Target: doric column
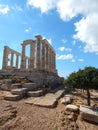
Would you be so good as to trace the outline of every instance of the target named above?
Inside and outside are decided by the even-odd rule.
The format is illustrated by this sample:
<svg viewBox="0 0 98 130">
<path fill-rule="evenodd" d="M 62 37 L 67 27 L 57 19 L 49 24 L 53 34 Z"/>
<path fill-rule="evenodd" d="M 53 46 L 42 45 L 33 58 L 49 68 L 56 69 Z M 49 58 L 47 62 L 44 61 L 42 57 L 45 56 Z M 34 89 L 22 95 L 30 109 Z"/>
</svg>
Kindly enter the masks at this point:
<svg viewBox="0 0 98 130">
<path fill-rule="evenodd" d="M 22 51 L 21 64 L 21 70 L 26 70 L 26 63 L 25 50 L 25 45 L 22 44 Z"/>
<path fill-rule="evenodd" d="M 7 69 L 8 62 L 8 58 L 9 48 L 8 46 L 4 46 L 3 59 L 2 69 L 5 70 Z"/>
<path fill-rule="evenodd" d="M 19 56 L 20 55 L 16 54 L 16 66 L 17 70 L 18 68 Z"/>
<path fill-rule="evenodd" d="M 46 41 L 42 40 L 42 70 L 45 70 L 45 42 Z"/>
<path fill-rule="evenodd" d="M 10 66 L 12 69 L 13 66 L 13 62 L 14 54 L 15 53 L 11 52 L 11 62 Z"/>
<path fill-rule="evenodd" d="M 39 35 L 35 36 L 36 38 L 36 45 L 37 43 L 36 52 L 36 69 L 40 70 L 41 62 L 41 49 L 40 51 L 41 47 L 40 49 L 40 44 L 42 40 L 42 37 Z"/>
<path fill-rule="evenodd" d="M 48 53 L 48 62 L 49 72 L 51 72 L 51 48 L 49 46 Z"/>
<path fill-rule="evenodd" d="M 46 66 L 45 64 L 46 68 L 46 71 L 48 71 L 48 47 L 49 47 L 47 43 L 46 44 Z"/>
<path fill-rule="evenodd" d="M 34 65 L 35 55 L 35 42 L 32 42 L 32 44 L 30 44 L 30 70 L 33 70 L 34 69 Z"/>
</svg>

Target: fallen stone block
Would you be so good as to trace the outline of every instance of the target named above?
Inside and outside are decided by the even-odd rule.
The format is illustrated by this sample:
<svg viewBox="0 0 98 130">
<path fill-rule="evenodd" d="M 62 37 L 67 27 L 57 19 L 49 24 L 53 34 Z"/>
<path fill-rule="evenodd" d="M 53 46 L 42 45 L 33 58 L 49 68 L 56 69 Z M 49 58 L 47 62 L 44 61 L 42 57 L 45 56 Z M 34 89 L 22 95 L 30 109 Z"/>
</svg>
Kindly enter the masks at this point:
<svg viewBox="0 0 98 130">
<path fill-rule="evenodd" d="M 16 101 L 21 99 L 21 96 L 19 95 L 14 95 L 11 94 L 7 95 L 3 98 L 6 100 L 12 101 Z"/>
<path fill-rule="evenodd" d="M 79 111 L 79 109 L 76 105 L 68 104 L 66 107 L 67 112 L 68 111 L 75 112 Z"/>
<path fill-rule="evenodd" d="M 29 91 L 28 90 L 27 95 L 31 97 L 35 97 L 42 96 L 43 95 L 43 91 L 41 90 L 37 90 L 39 91 Z"/>
<path fill-rule="evenodd" d="M 36 83 L 23 83 L 22 86 L 23 88 L 27 88 L 30 92 L 31 89 L 31 91 L 36 89 Z"/>
<path fill-rule="evenodd" d="M 33 99 L 28 100 L 24 103 L 29 104 L 33 104 L 37 106 L 45 107 L 52 108 L 56 106 L 57 100 L 55 98 L 51 98 L 50 96 L 50 98 L 46 97 L 42 96 L 44 97 L 37 97 Z"/>
<path fill-rule="evenodd" d="M 93 108 L 88 106 L 80 105 L 80 114 L 81 118 L 82 118 L 89 121 L 96 123 L 98 123 L 98 109 L 97 108 Z"/>
<path fill-rule="evenodd" d="M 27 90 L 27 88 L 20 88 L 16 89 L 12 89 L 11 92 L 11 93 L 15 95 L 19 95 L 24 96 L 26 94 Z"/>
</svg>

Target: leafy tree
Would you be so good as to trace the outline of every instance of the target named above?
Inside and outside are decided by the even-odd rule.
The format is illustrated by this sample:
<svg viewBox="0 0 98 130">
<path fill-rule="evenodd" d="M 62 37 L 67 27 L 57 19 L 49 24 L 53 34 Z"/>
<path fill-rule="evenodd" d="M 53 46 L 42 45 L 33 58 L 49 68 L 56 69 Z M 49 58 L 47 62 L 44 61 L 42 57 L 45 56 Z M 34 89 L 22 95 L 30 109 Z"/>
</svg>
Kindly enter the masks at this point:
<svg viewBox="0 0 98 130">
<path fill-rule="evenodd" d="M 86 67 L 82 70 L 80 69 L 76 72 L 71 73 L 67 78 L 65 82 L 65 84 L 69 87 L 77 88 L 82 89 L 83 89 L 87 90 L 87 103 L 89 107 L 90 105 L 90 90 L 89 92 L 90 89 L 94 89 L 98 90 L 98 69 L 94 67 Z"/>
</svg>

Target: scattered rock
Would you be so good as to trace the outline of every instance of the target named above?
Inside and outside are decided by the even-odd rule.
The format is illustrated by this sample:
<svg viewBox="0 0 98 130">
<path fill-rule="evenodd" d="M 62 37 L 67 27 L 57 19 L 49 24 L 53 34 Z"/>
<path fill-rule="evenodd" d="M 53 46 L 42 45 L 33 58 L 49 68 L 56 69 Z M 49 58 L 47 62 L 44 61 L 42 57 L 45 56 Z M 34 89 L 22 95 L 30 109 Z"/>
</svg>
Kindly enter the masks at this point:
<svg viewBox="0 0 98 130">
<path fill-rule="evenodd" d="M 79 110 L 79 108 L 75 105 L 70 104 L 66 106 L 66 110 L 69 111 L 75 112 Z"/>
<path fill-rule="evenodd" d="M 95 123 L 98 123 L 98 109 L 97 108 L 93 108 L 88 106 L 80 105 L 80 114 L 81 118 Z"/>
</svg>

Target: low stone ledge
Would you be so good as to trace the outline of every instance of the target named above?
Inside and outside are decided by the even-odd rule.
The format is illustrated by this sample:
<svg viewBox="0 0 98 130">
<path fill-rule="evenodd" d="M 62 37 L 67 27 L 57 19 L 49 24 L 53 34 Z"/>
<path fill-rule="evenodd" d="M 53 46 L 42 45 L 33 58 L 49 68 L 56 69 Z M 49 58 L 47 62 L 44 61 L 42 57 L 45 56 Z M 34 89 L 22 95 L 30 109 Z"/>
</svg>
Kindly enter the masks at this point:
<svg viewBox="0 0 98 130">
<path fill-rule="evenodd" d="M 35 97 L 42 96 L 43 95 L 43 91 L 42 90 L 39 90 L 35 91 L 29 91 L 28 90 L 27 95 L 31 97 Z"/>
<path fill-rule="evenodd" d="M 20 88 L 16 89 L 12 89 L 11 92 L 12 94 L 17 95 L 25 95 L 27 91 L 27 88 Z"/>
<path fill-rule="evenodd" d="M 12 101 L 16 101 L 21 99 L 21 96 L 19 95 L 14 95 L 11 94 L 7 95 L 3 98 L 6 100 Z"/>
<path fill-rule="evenodd" d="M 82 118 L 89 121 L 96 123 L 98 123 L 98 109 L 97 108 L 93 108 L 88 106 L 80 105 L 80 114 L 81 118 Z"/>
<path fill-rule="evenodd" d="M 30 92 L 30 90 L 35 90 L 36 88 L 36 83 L 23 83 L 22 86 L 23 88 L 27 88 Z"/>
<path fill-rule="evenodd" d="M 23 86 L 19 83 L 15 83 L 17 84 L 12 84 L 11 87 L 11 89 L 15 89 L 20 88 Z"/>
</svg>

